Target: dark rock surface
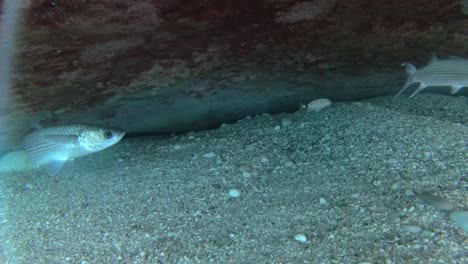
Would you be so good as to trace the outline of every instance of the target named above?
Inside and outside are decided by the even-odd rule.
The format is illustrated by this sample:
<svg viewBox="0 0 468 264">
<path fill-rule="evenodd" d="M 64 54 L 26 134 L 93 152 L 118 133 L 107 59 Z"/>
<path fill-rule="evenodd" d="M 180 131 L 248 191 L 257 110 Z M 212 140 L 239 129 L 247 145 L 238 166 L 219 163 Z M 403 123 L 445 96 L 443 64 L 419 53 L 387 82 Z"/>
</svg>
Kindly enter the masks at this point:
<svg viewBox="0 0 468 264">
<path fill-rule="evenodd" d="M 400 63 L 410 61 L 419 66 L 426 64 L 433 52 L 444 55 L 468 56 L 468 17 L 465 13 L 464 1 L 446 0 L 352 0 L 346 1 L 324 0 L 301 1 L 287 0 L 211 0 L 199 1 L 177 0 L 72 0 L 66 1 L 44 0 L 31 0 L 24 3 L 22 26 L 19 31 L 18 58 L 14 75 L 13 96 L 17 106 L 10 111 L 5 134 L 10 137 L 10 148 L 14 148 L 20 135 L 29 129 L 32 123 L 97 122 L 119 126 L 131 133 L 166 133 L 208 128 L 246 116 L 264 112 L 294 111 L 302 103 L 321 97 L 327 97 L 334 101 L 355 100 L 396 93 L 406 78 Z"/>
</svg>

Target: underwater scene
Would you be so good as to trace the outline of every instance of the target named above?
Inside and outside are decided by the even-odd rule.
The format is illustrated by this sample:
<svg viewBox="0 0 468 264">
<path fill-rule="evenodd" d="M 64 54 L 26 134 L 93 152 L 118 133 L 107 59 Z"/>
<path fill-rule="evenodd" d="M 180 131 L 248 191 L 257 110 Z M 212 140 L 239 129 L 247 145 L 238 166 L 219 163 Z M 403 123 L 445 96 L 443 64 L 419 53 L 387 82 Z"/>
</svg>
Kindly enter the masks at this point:
<svg viewBox="0 0 468 264">
<path fill-rule="evenodd" d="M 0 264 L 189 263 L 238 263 L 397 264 L 468 263 L 468 0 L 200 0 L 0 0 Z"/>
</svg>

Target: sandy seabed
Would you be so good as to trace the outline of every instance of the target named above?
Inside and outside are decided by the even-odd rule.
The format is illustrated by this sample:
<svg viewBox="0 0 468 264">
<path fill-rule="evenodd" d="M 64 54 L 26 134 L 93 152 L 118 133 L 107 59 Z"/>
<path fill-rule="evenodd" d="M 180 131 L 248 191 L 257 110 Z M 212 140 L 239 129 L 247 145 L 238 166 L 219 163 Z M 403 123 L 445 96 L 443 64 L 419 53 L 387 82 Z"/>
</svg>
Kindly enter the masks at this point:
<svg viewBox="0 0 468 264">
<path fill-rule="evenodd" d="M 299 111 L 291 114 L 263 115 L 246 118 L 234 124 L 223 125 L 219 129 L 169 137 L 128 138 L 110 149 L 78 159 L 73 173 L 59 177 L 48 177 L 43 169 L 1 175 L 2 217 L 0 247 L 0 263 L 299 263 L 468 263 L 468 235 L 449 218 L 450 212 L 468 210 L 468 98 L 423 94 L 413 98 L 381 97 L 359 102 L 336 103 L 320 112 Z M 238 189 L 242 194 L 235 198 L 228 196 L 229 189 Z M 302 243 L 294 238 L 302 233 L 308 240 Z"/>
</svg>

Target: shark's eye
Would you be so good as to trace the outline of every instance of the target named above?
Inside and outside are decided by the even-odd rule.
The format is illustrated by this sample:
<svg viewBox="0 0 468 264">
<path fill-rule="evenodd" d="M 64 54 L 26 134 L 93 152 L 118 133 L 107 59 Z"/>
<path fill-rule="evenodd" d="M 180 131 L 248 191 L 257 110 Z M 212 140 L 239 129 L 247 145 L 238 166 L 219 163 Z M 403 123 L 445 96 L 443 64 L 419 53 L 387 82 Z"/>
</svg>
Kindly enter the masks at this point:
<svg viewBox="0 0 468 264">
<path fill-rule="evenodd" d="M 104 133 L 104 137 L 107 139 L 111 139 L 113 137 L 113 133 L 111 131 L 107 131 Z"/>
</svg>

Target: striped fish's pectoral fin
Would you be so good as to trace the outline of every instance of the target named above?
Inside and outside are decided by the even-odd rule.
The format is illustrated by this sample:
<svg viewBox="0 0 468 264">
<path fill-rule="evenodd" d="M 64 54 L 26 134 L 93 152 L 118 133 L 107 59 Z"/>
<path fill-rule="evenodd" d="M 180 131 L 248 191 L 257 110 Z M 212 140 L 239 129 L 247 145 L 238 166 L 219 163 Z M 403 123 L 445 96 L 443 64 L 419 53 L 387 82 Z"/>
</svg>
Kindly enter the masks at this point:
<svg viewBox="0 0 468 264">
<path fill-rule="evenodd" d="M 452 86 L 451 87 L 451 94 L 454 94 L 458 92 L 463 86 L 459 85 L 454 85 Z"/>
<path fill-rule="evenodd" d="M 46 168 L 48 176 L 55 176 L 59 174 L 67 174 L 72 172 L 74 168 L 74 161 L 75 160 L 72 159 L 68 160 L 54 160 L 48 163 L 47 164 L 47 168 Z"/>
<path fill-rule="evenodd" d="M 70 147 L 77 143 L 78 139 L 76 136 L 55 136 L 57 135 L 49 136 L 38 136 L 32 135 L 26 137 L 23 141 L 23 147 L 29 158 L 32 163 L 36 165 L 39 165 L 48 160 L 48 156 L 57 153 L 64 153 L 68 151 Z"/>
<path fill-rule="evenodd" d="M 420 84 L 416 90 L 411 94 L 410 98 L 411 98 L 427 87 L 428 86 L 423 83 L 420 83 Z"/>
<path fill-rule="evenodd" d="M 412 82 L 408 81 L 403 87 L 395 96 L 395 98 L 402 94 L 407 88 L 413 84 Z"/>
</svg>

